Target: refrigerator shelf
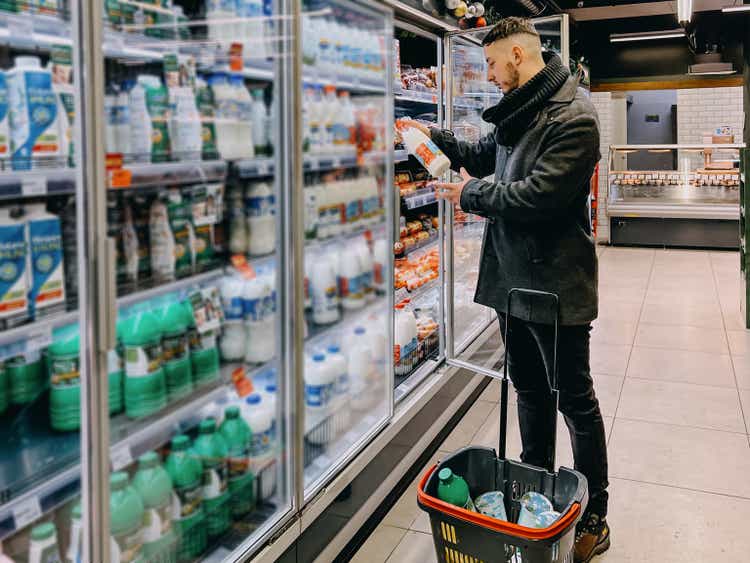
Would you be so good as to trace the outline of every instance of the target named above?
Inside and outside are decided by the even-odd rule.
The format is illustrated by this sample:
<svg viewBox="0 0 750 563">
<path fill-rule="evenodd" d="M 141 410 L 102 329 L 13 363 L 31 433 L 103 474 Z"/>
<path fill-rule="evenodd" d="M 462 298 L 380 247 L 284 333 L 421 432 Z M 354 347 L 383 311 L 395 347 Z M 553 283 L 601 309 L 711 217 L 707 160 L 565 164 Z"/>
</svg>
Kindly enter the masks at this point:
<svg viewBox="0 0 750 563">
<path fill-rule="evenodd" d="M 227 163 L 222 160 L 209 160 L 211 161 L 148 163 L 139 163 L 125 164 L 120 168 L 108 170 L 108 188 L 113 189 L 121 189 L 138 188 L 193 184 L 211 182 L 223 182 L 227 172 Z"/>
<path fill-rule="evenodd" d="M 43 196 L 73 194 L 75 190 L 76 172 L 74 168 L 53 168 L 45 169 L 41 168 L 36 170 L 26 171 L 0 170 L 0 200 L 37 197 Z"/>
<path fill-rule="evenodd" d="M 364 154 L 360 159 L 354 150 L 339 153 L 309 154 L 304 155 L 304 172 L 326 171 L 341 168 L 354 168 L 359 167 L 361 162 L 367 165 L 384 163 L 388 155 L 383 151 L 374 151 Z M 233 162 L 233 168 L 239 178 L 246 179 L 271 177 L 275 172 L 275 163 L 272 157 L 261 157 Z M 409 156 L 405 151 L 396 151 L 405 153 L 402 156 L 404 160 Z"/>
<path fill-rule="evenodd" d="M 79 434 L 75 432 L 61 433 L 52 431 L 47 424 L 46 399 L 43 395 L 35 404 L 25 409 L 16 419 L 17 424 L 0 431 L 3 438 L 0 442 L 9 449 L 0 456 L 0 482 L 8 484 L 10 475 L 19 483 L 17 491 L 11 486 L 0 490 L 0 500 L 5 501 L 0 507 L 0 540 L 12 535 L 42 516 L 77 497 L 80 487 Z M 219 379 L 195 388 L 190 396 L 169 404 L 165 409 L 148 417 L 133 420 L 120 413 L 111 419 L 111 436 L 110 459 L 113 471 L 118 471 L 136 461 L 138 457 L 167 443 L 175 435 L 197 426 L 203 418 L 220 414 L 237 396 L 231 384 L 231 373 L 243 364 L 224 364 Z M 262 366 L 247 368 L 248 374 L 261 371 L 273 365 L 272 361 Z M 42 474 L 35 474 L 34 469 L 43 468 Z"/>
</svg>

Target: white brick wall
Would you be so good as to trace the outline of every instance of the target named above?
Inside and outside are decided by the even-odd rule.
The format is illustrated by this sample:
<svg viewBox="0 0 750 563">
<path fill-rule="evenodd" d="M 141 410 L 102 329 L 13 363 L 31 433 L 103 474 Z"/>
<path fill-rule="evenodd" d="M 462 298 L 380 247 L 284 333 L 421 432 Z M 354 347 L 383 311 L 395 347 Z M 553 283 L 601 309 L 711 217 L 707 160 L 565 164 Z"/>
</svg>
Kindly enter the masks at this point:
<svg viewBox="0 0 750 563">
<path fill-rule="evenodd" d="M 598 204 L 597 241 L 609 242 L 609 224 L 606 212 L 607 189 L 608 187 L 607 174 L 609 147 L 612 142 L 612 117 L 611 113 L 612 101 L 612 94 L 608 92 L 592 92 L 591 99 L 597 111 L 599 117 L 600 131 L 600 143 L 601 159 L 599 163 L 599 185 Z"/>
<path fill-rule="evenodd" d="M 716 127 L 727 125 L 731 127 L 736 142 L 741 142 L 744 122 L 742 87 L 725 87 L 723 88 L 679 89 L 677 95 L 678 143 L 702 143 L 702 137 L 705 132 L 713 132 Z"/>
</svg>

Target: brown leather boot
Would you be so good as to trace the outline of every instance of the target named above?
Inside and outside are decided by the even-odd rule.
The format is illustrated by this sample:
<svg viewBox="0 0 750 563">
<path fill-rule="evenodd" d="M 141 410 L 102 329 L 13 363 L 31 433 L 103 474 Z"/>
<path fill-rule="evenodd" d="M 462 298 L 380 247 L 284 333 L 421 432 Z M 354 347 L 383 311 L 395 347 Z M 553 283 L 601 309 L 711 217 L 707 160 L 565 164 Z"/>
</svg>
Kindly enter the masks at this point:
<svg viewBox="0 0 750 563">
<path fill-rule="evenodd" d="M 599 515 L 595 514 L 589 514 L 583 524 L 578 530 L 576 535 L 574 559 L 575 563 L 589 563 L 595 556 L 605 552 L 610 546 L 610 531 L 607 523 L 605 519 L 600 519 Z"/>
</svg>

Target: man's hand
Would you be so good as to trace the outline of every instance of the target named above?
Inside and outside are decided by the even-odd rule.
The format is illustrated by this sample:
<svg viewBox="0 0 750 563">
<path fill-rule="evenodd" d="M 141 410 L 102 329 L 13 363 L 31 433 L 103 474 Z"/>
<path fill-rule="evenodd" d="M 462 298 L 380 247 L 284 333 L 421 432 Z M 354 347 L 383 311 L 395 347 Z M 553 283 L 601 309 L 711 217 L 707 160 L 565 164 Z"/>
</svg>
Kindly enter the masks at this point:
<svg viewBox="0 0 750 563">
<path fill-rule="evenodd" d="M 459 207 L 462 190 L 467 183 L 474 178 L 462 167 L 460 170 L 462 181 L 454 183 L 441 183 L 439 182 L 435 184 L 436 190 L 436 195 L 439 199 L 443 199 L 452 203 Z"/>
<path fill-rule="evenodd" d="M 415 128 L 417 129 L 429 137 L 431 136 L 430 129 L 428 126 L 420 122 L 407 118 L 402 118 L 396 121 L 396 127 L 397 131 L 401 131 L 405 130 L 409 128 Z"/>
</svg>

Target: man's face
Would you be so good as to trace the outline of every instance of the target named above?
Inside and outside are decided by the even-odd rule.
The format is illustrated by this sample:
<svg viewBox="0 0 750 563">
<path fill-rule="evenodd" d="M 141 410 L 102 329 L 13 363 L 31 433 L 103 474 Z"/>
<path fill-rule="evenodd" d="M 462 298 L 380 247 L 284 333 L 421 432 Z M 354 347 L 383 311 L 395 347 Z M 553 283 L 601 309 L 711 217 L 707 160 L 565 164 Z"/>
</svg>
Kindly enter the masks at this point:
<svg viewBox="0 0 750 563">
<path fill-rule="evenodd" d="M 519 87 L 519 80 L 520 74 L 518 68 L 522 61 L 523 53 L 521 48 L 508 39 L 503 39 L 484 46 L 484 53 L 487 64 L 487 75 L 488 81 L 496 85 L 506 95 Z"/>
</svg>

